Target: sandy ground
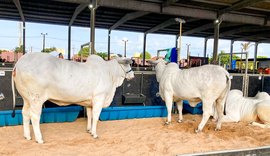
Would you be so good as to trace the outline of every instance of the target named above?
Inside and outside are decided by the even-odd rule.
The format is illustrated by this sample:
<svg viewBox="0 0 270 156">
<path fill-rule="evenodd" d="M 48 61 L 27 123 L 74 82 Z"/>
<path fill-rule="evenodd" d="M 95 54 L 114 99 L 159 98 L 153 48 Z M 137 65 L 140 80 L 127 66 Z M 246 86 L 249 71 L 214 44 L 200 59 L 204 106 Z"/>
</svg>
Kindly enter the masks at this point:
<svg viewBox="0 0 270 156">
<path fill-rule="evenodd" d="M 164 125 L 165 118 L 131 119 L 133 120 L 104 121 L 100 121 L 98 125 L 98 139 L 93 139 L 86 131 L 86 118 L 80 118 L 71 123 L 59 123 L 41 124 L 41 128 L 45 143 L 43 144 L 37 144 L 34 140 L 28 141 L 23 138 L 23 126 L 0 127 L 0 155 L 25 155 L 29 156 L 40 155 L 68 155 L 72 156 L 101 155 L 112 156 L 117 155 L 148 155 L 152 156 L 161 155 L 171 155 L 193 153 L 212 151 L 256 147 L 270 145 L 270 129 L 265 129 L 249 126 L 245 123 L 224 123 L 221 131 L 214 131 L 215 123 L 209 120 L 202 133 L 195 134 L 194 131 L 201 119 L 201 115 L 190 115 L 184 115 L 184 122 L 180 124 L 176 122 L 176 115 L 173 116 L 173 123 L 168 126 Z"/>
</svg>

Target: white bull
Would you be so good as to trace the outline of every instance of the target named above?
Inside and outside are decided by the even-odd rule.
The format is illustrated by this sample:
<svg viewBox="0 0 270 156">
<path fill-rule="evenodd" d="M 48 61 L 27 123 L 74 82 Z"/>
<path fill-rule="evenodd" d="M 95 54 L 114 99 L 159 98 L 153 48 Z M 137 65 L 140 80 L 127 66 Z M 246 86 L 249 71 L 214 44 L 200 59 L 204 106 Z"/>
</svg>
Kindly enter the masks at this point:
<svg viewBox="0 0 270 156">
<path fill-rule="evenodd" d="M 162 99 L 165 101 L 168 113 L 167 124 L 171 122 L 171 113 L 173 101 L 177 103 L 179 114 L 179 122 L 181 122 L 183 118 L 182 116 L 183 100 L 188 100 L 191 106 L 195 107 L 197 103 L 201 101 L 203 102 L 203 115 L 202 120 L 195 132 L 199 132 L 202 130 L 209 118 L 212 113 L 212 107 L 215 106 L 218 111 L 218 116 L 219 118 L 216 129 L 217 130 L 221 129 L 221 125 L 223 114 L 225 100 L 230 88 L 231 82 L 229 77 L 229 73 L 221 67 L 214 65 L 206 65 L 199 67 L 192 68 L 188 69 L 180 70 L 176 63 L 169 63 L 167 66 L 165 61 L 161 59 L 149 63 L 157 64 L 155 68 L 156 70 L 156 77 L 159 84 L 159 93 Z M 216 105 L 213 104 L 216 103 Z"/>
<path fill-rule="evenodd" d="M 3 93 L 0 93 L 0 100 L 3 100 L 5 97 Z"/>
<path fill-rule="evenodd" d="M 121 85 L 125 78 L 130 79 L 134 77 L 134 72 L 132 71 L 130 66 L 131 60 L 120 58 L 116 60 L 105 61 L 100 57 L 96 55 L 92 55 L 88 57 L 87 62 L 83 63 L 73 62 L 57 58 L 51 55 L 42 53 L 31 53 L 23 56 L 16 64 L 13 70 L 12 79 L 15 83 L 17 89 L 23 99 L 24 104 L 22 110 L 23 118 L 24 136 L 27 140 L 31 140 L 29 125 L 31 120 L 33 127 L 35 138 L 38 143 L 43 143 L 42 136 L 40 130 L 40 117 L 43 103 L 47 100 L 51 101 L 61 106 L 72 104 L 76 104 L 84 106 L 87 108 L 87 115 L 88 117 L 87 130 L 93 135 L 94 139 L 98 137 L 96 130 L 97 124 L 102 107 L 108 107 L 112 101 L 117 87 Z M 15 107 L 14 88 L 14 84 L 12 83 L 14 107 Z"/>
<path fill-rule="evenodd" d="M 262 128 L 269 128 L 270 126 L 270 96 L 265 92 L 260 92 L 254 97 L 243 97 L 243 95 L 242 91 L 238 90 L 231 90 L 228 94 L 228 98 L 227 96 L 225 111 L 226 109 L 226 114 L 223 118 L 223 122 L 237 122 L 241 121 L 244 122 L 248 122 L 252 125 L 258 126 Z M 259 119 L 262 123 L 255 122 Z"/>
</svg>

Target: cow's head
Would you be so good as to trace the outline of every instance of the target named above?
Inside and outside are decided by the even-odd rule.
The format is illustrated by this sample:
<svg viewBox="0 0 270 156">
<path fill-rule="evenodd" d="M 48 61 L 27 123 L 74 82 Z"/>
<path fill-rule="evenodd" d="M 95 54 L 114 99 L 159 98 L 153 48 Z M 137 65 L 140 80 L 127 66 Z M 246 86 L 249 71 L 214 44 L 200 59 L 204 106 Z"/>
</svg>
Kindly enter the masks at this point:
<svg viewBox="0 0 270 156">
<path fill-rule="evenodd" d="M 118 63 L 119 63 L 124 74 L 126 79 L 129 80 L 133 78 L 134 78 L 134 73 L 130 65 L 132 62 L 132 60 L 127 58 L 117 58 Z"/>
<path fill-rule="evenodd" d="M 155 65 L 156 77 L 158 82 L 160 81 L 161 77 L 167 63 L 166 61 L 161 58 L 157 59 L 159 60 L 152 61 L 154 60 L 149 60 L 148 62 L 153 65 Z"/>
<path fill-rule="evenodd" d="M 3 100 L 5 97 L 3 93 L 0 93 L 0 100 Z"/>
</svg>

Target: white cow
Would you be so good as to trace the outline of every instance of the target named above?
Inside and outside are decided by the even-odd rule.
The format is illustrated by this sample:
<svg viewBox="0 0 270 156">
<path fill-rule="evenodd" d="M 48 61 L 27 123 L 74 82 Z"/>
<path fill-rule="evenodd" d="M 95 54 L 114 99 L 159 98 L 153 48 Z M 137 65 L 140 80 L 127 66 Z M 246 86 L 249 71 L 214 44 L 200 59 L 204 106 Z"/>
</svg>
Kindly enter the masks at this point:
<svg viewBox="0 0 270 156">
<path fill-rule="evenodd" d="M 12 79 L 15 83 L 17 89 L 23 99 L 24 105 L 22 110 L 23 118 L 24 136 L 27 140 L 31 140 L 29 125 L 31 118 L 36 141 L 39 143 L 43 143 L 42 135 L 41 135 L 39 122 L 43 103 L 47 100 L 51 101 L 61 106 L 72 104 L 76 104 L 84 106 L 87 108 L 87 115 L 88 117 L 87 130 L 93 135 L 94 139 L 98 137 L 96 130 L 97 124 L 102 107 L 108 107 L 112 101 L 117 87 L 121 85 L 125 78 L 130 79 L 134 77 L 134 72 L 132 71 L 130 66 L 131 60 L 120 58 L 116 60 L 105 61 L 100 57 L 96 55 L 92 55 L 88 57 L 87 62 L 83 63 L 73 62 L 57 58 L 51 55 L 42 53 L 31 53 L 23 56 L 16 64 L 13 70 Z M 14 105 L 15 107 L 14 88 L 14 84 L 12 83 Z"/>
<path fill-rule="evenodd" d="M 223 122 L 240 122 L 238 121 L 248 122 L 252 125 L 258 126 L 264 128 L 269 128 L 270 126 L 270 96 L 265 92 L 260 92 L 254 97 L 243 97 L 243 95 L 242 91 L 238 90 L 231 90 L 228 94 L 228 98 L 227 96 L 225 111 L 226 109 L 226 114 L 223 118 Z M 257 120 L 258 118 L 263 124 L 256 122 Z"/>
<path fill-rule="evenodd" d="M 3 93 L 1 93 L 0 96 L 0 100 L 3 100 L 5 97 Z"/>
<path fill-rule="evenodd" d="M 227 94 L 229 91 L 231 83 L 228 72 L 224 68 L 214 65 L 205 65 L 200 67 L 196 67 L 188 69 L 180 70 L 176 63 L 169 63 L 167 66 L 165 60 L 160 59 L 151 63 L 157 64 L 155 68 L 156 70 L 156 77 L 159 84 L 159 93 L 162 99 L 165 101 L 168 113 L 167 124 L 171 122 L 171 113 L 173 101 L 177 103 L 179 114 L 179 122 L 183 120 L 182 113 L 183 104 L 182 100 L 188 100 L 191 106 L 195 107 L 198 102 L 203 101 L 203 115 L 202 120 L 195 132 L 200 132 L 203 128 L 212 113 L 212 108 L 215 102 L 218 112 L 219 119 L 217 125 L 216 130 L 219 130 L 221 127 L 221 119 L 223 116 L 224 105 L 226 98 Z"/>
</svg>

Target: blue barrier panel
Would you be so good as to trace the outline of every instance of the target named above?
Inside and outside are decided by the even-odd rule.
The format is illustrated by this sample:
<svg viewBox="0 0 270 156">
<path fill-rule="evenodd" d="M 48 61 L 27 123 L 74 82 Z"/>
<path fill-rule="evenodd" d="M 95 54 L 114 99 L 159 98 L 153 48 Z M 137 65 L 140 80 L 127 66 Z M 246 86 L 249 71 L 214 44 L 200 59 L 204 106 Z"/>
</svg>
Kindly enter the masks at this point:
<svg viewBox="0 0 270 156">
<path fill-rule="evenodd" d="M 162 117 L 166 117 L 167 115 L 167 110 L 165 106 L 128 106 L 124 107 L 113 107 L 103 108 L 101 113 L 100 116 L 100 120 L 104 121 L 107 120 L 117 120 L 128 119 L 143 118 Z"/>
<path fill-rule="evenodd" d="M 40 118 L 40 123 L 44 123 L 61 122 L 70 122 L 75 121 L 79 114 L 79 113 L 82 109 L 82 107 L 80 106 L 67 106 L 69 107 L 64 107 L 48 108 L 44 108 L 42 111 L 41 120 Z M 0 126 L 9 126 L 20 125 L 23 123 L 22 120 L 22 111 L 20 110 L 16 110 L 15 113 L 16 114 L 14 118 L 11 117 L 12 111 L 10 110 L 6 111 L 0 111 Z"/>
</svg>

